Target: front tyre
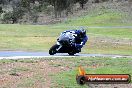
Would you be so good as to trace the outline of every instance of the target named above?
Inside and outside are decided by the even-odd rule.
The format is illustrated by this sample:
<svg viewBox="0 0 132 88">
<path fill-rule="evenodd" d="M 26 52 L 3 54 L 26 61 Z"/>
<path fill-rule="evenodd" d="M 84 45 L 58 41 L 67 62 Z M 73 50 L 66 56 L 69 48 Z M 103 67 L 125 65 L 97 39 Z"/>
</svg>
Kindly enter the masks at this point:
<svg viewBox="0 0 132 88">
<path fill-rule="evenodd" d="M 49 53 L 51 55 L 53 55 L 57 53 L 57 50 L 56 49 L 60 46 L 56 44 L 54 45 L 50 48 Z"/>
</svg>

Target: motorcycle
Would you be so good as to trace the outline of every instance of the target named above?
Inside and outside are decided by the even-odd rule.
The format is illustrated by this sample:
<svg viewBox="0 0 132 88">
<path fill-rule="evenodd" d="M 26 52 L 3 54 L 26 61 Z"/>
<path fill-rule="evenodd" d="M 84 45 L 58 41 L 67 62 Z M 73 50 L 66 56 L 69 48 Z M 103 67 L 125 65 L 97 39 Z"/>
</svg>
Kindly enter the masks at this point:
<svg viewBox="0 0 132 88">
<path fill-rule="evenodd" d="M 62 33 L 57 40 L 57 43 L 50 48 L 49 50 L 49 54 L 52 55 L 56 54 L 57 53 L 68 53 L 69 55 L 73 55 L 80 52 L 81 51 L 78 51 L 74 48 L 77 48 L 71 45 L 74 45 L 75 41 L 75 38 L 77 35 L 73 33 L 69 32 L 64 32 L 66 33 Z"/>
</svg>

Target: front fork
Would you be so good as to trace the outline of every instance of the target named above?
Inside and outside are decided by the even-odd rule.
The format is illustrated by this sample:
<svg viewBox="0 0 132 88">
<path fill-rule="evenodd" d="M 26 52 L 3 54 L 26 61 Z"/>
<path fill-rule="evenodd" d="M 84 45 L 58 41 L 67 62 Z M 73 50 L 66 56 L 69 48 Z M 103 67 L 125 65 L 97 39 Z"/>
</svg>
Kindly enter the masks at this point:
<svg viewBox="0 0 132 88">
<path fill-rule="evenodd" d="M 58 45 L 60 46 L 56 49 L 56 51 L 60 51 L 58 50 L 63 47 L 62 46 L 58 41 L 57 44 Z"/>
</svg>

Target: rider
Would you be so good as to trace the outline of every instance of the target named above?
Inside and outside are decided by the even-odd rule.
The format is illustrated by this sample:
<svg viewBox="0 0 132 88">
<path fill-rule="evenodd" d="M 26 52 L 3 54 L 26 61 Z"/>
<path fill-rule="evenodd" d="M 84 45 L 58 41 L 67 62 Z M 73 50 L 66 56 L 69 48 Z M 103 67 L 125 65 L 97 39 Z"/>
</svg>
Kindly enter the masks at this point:
<svg viewBox="0 0 132 88">
<path fill-rule="evenodd" d="M 83 28 L 81 28 L 77 30 L 69 30 L 62 32 L 64 33 L 68 32 L 72 33 L 76 35 L 75 38 L 75 44 L 74 42 L 71 46 L 78 52 L 81 52 L 81 48 L 82 48 L 84 44 L 85 46 L 86 41 L 87 43 L 88 38 L 86 34 L 86 30 Z"/>
</svg>

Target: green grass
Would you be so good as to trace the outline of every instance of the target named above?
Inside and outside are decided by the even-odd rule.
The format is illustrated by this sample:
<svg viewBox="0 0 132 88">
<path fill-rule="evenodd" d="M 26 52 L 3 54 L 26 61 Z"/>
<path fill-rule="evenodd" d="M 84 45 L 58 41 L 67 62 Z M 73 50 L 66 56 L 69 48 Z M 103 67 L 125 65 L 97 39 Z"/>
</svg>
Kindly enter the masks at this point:
<svg viewBox="0 0 132 88">
<path fill-rule="evenodd" d="M 5 71 L 8 73 L 12 72 L 13 75 L 17 75 L 18 72 L 18 76 L 12 76 L 15 77 L 20 77 L 28 72 L 30 72 L 34 74 L 30 77 L 26 77 L 19 79 L 19 83 L 15 84 L 17 86 L 15 87 L 21 88 L 21 87 L 25 88 L 29 87 L 30 88 L 34 87 L 36 82 L 41 83 L 42 85 L 46 83 L 46 81 L 44 77 L 43 78 L 44 74 L 41 67 L 36 70 L 32 68 L 37 67 L 39 66 L 37 65 L 43 63 L 44 65 L 43 61 L 47 61 L 49 65 L 49 71 L 50 69 L 51 68 L 60 69 L 60 72 L 55 74 L 54 72 L 52 73 L 48 73 L 50 74 L 45 77 L 49 77 L 51 80 L 51 88 L 87 88 L 87 85 L 81 86 L 76 83 L 76 76 L 79 72 L 77 67 L 82 66 L 85 70 L 87 74 L 128 74 L 132 75 L 132 58 L 119 58 L 101 57 L 71 57 L 53 58 L 53 57 L 51 58 L 32 59 L 24 60 L 0 60 L 1 67 L 2 65 L 2 64 L 7 66 L 7 68 L 6 69 L 2 68 L 3 70 L 1 71 Z M 12 67 L 9 66 L 8 68 L 8 64 L 9 65 L 13 65 L 14 63 L 14 68 L 13 66 L 11 70 L 10 68 Z M 19 67 L 18 63 L 23 63 L 22 67 L 21 64 Z M 4 75 L 7 73 L 2 73 L 4 74 L 0 74 L 0 75 Z M 34 63 L 36 63 L 37 61 L 38 64 L 33 64 Z M 27 65 L 30 66 L 28 69 Z M 67 69 L 65 70 L 62 69 Z M 21 75 L 19 75 L 20 74 L 21 72 Z M 8 84 L 7 86 L 9 87 Z"/>
<path fill-rule="evenodd" d="M 98 12 L 92 12 L 92 14 L 87 14 L 86 16 L 82 16 L 77 18 L 72 18 L 64 22 L 58 24 L 52 25 L 29 25 L 9 24 L 0 24 L 0 50 L 14 50 L 33 51 L 48 51 L 51 46 L 56 43 L 56 40 L 62 31 L 70 29 L 74 29 L 79 28 L 75 26 L 131 26 L 132 23 L 126 23 L 121 20 L 123 18 L 125 18 L 125 14 L 117 12 L 112 12 L 104 9 Z M 88 30 L 87 35 L 89 35 L 89 40 L 85 47 L 83 48 L 82 53 L 94 53 L 113 54 L 117 54 L 132 55 L 131 41 L 132 37 L 132 29 L 122 28 L 85 28 Z M 114 40 L 120 40 L 118 41 L 127 40 L 127 42 L 123 42 L 122 44 L 118 44 L 114 45 L 112 41 L 113 41 L 117 42 Z M 107 40 L 107 42 L 105 43 L 100 43 L 101 40 Z M 111 40 L 110 41 L 108 40 L 107 39 L 107 38 Z M 129 44 L 124 44 L 124 43 L 128 43 Z M 100 41 L 98 40 L 99 38 L 100 40 Z"/>
<path fill-rule="evenodd" d="M 17 60 L 11 59 L 1 59 L 0 62 L 0 64 L 8 64 L 17 62 L 28 63 L 36 63 L 37 61 L 38 60 L 27 59 L 23 60 L 21 59 Z"/>
<path fill-rule="evenodd" d="M 19 88 L 28 88 L 26 87 L 31 88 L 36 85 L 35 84 L 38 80 L 38 83 L 45 83 L 45 77 L 44 79 L 42 74 L 36 74 L 34 75 L 32 76 L 34 77 L 28 78 L 28 77 L 21 80 L 21 83 L 17 84 L 16 86 Z"/>
<path fill-rule="evenodd" d="M 1 64 L 0 71 L 0 76 L 3 78 L 7 78 L 7 80 L 2 82 L 4 83 L 0 86 L 3 88 L 7 88 L 12 87 L 12 85 L 18 88 L 35 88 L 33 87 L 37 84 L 36 83 L 44 84 L 45 83 L 45 79 L 44 74 L 41 68 L 38 68 L 37 71 L 35 67 L 38 67 L 38 61 L 41 62 L 41 60 L 32 59 L 32 58 L 30 59 L 26 59 L 22 60 L 24 59 L 18 60 L 12 60 L 4 59 L 0 60 L 0 66 Z M 6 82 L 7 81 L 9 82 Z"/>
<path fill-rule="evenodd" d="M 16 24 L 12 25 L 2 24 L 0 26 L 2 26 L 0 29 L 1 33 L 0 31 L 0 50 L 15 50 L 32 51 L 48 51 L 51 46 L 56 43 L 56 40 L 59 35 L 62 31 L 66 30 L 66 28 L 57 27 L 53 26 L 31 25 L 20 25 Z M 116 45 L 116 46 L 110 42 L 111 41 L 115 40 L 119 40 L 121 41 L 125 39 L 125 37 L 129 41 L 132 37 L 131 33 L 132 29 L 96 29 L 98 28 L 94 29 L 90 28 L 92 29 L 87 29 L 89 30 L 87 34 L 89 35 L 89 40 L 85 47 L 82 49 L 83 53 L 97 53 L 114 54 L 121 54 L 130 55 L 132 54 L 132 50 L 131 45 L 127 44 Z M 109 38 L 112 39 L 109 42 L 105 43 L 99 43 L 98 39 L 96 39 L 96 37 L 103 40 L 105 37 L 106 41 L 108 37 Z M 126 43 L 125 41 L 124 43 Z"/>
<path fill-rule="evenodd" d="M 17 73 L 22 72 L 30 71 L 30 69 L 23 67 L 14 67 L 16 68 L 12 68 L 9 72 L 9 75 L 18 76 L 20 75 Z"/>
<path fill-rule="evenodd" d="M 94 28 L 90 28 L 92 29 L 88 29 L 88 31 L 91 35 L 100 36 L 110 37 L 117 38 L 127 38 L 131 39 L 132 37 L 131 33 L 132 35 L 132 29 L 128 28 L 130 29 L 126 28 L 127 29 L 122 28 L 120 29 L 116 28 L 118 29 L 114 28 L 104 28 L 100 29 Z"/>
<path fill-rule="evenodd" d="M 111 10 L 105 8 L 101 9 L 97 8 L 99 10 L 95 10 L 95 9 L 89 12 L 86 13 L 88 14 L 84 16 L 80 16 L 79 18 L 75 16 L 75 17 L 69 19 L 62 23 L 62 25 L 78 26 L 131 26 L 132 22 L 132 21 L 130 22 L 125 21 L 123 20 L 128 19 L 128 15 L 130 19 L 131 17 L 130 18 L 129 14 L 126 14 L 122 12 Z"/>
<path fill-rule="evenodd" d="M 60 35 L 58 33 L 62 32 L 62 31 L 66 29 L 62 28 L 64 29 L 60 28 L 52 28 L 52 26 L 48 26 L 38 25 L 26 25 L 12 24 L 0 24 L 0 35 L 3 37 L 50 37 L 48 36 L 53 37 Z"/>
<path fill-rule="evenodd" d="M 122 16 L 115 13 L 105 13 L 107 14 L 103 14 L 95 16 L 88 16 L 90 15 L 81 17 L 78 19 L 74 19 L 64 22 L 67 24 L 65 25 L 79 26 L 83 25 L 84 26 L 116 26 L 120 24 L 122 24 L 119 20 L 121 17 Z"/>
<path fill-rule="evenodd" d="M 80 57 L 82 58 L 67 58 L 67 60 L 65 61 L 71 62 L 68 64 L 67 63 L 62 65 L 63 66 L 67 65 L 68 66 L 73 69 L 69 70 L 71 71 L 66 71 L 59 73 L 55 75 L 52 75 L 53 81 L 54 83 L 53 88 L 55 87 L 60 88 L 87 88 L 87 86 L 86 85 L 82 86 L 81 86 L 77 84 L 75 79 L 77 74 L 79 73 L 78 70 L 78 66 L 80 66 L 81 65 L 85 70 L 87 74 L 128 74 L 132 75 L 132 59 L 130 58 L 105 58 L 101 57 L 103 58 L 98 57 L 92 58 L 93 57 L 89 58 L 84 58 Z M 70 63 L 71 63 L 72 63 L 71 65 Z"/>
</svg>

